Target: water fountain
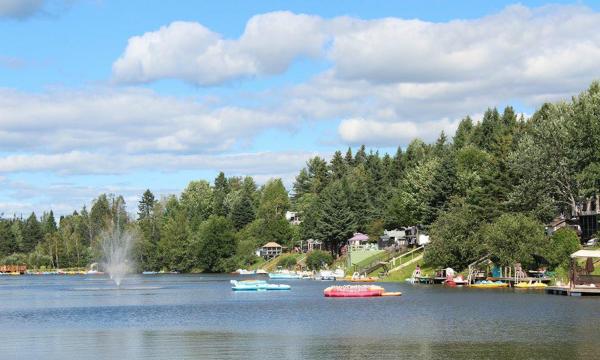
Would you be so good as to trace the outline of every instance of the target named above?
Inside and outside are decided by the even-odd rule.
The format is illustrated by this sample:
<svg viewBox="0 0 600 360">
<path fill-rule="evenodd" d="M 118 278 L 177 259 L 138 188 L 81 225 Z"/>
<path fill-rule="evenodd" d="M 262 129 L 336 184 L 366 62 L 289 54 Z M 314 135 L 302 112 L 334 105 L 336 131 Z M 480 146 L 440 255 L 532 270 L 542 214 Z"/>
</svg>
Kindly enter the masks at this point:
<svg viewBox="0 0 600 360">
<path fill-rule="evenodd" d="M 129 258 L 129 253 L 135 238 L 135 232 L 125 228 L 124 223 L 121 219 L 121 214 L 126 214 L 123 203 L 117 199 L 117 210 L 116 218 L 111 222 L 111 226 L 101 234 L 101 242 L 104 255 L 104 266 L 110 277 L 119 287 L 125 274 L 130 270 L 132 264 Z"/>
</svg>

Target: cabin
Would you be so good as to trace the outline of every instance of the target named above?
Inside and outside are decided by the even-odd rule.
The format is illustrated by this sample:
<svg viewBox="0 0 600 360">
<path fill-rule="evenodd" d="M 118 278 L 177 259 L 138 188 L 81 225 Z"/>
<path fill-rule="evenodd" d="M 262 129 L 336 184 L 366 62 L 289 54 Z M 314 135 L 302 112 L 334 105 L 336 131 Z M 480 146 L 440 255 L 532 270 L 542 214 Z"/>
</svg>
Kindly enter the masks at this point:
<svg viewBox="0 0 600 360">
<path fill-rule="evenodd" d="M 546 224 L 545 229 L 547 235 L 550 236 L 559 229 L 567 227 L 566 220 L 566 219 L 560 217 L 555 219 L 549 223 Z"/>
<path fill-rule="evenodd" d="M 405 229 L 405 239 L 407 240 L 408 246 L 421 246 L 426 244 L 430 242 L 429 236 L 422 233 L 423 228 L 418 226 L 412 226 Z"/>
<path fill-rule="evenodd" d="M 23 265 L 3 265 L 1 266 L 0 267 L 0 273 L 11 273 L 15 274 L 16 273 L 21 274 L 25 274 L 27 270 L 27 267 Z"/>
<path fill-rule="evenodd" d="M 380 236 L 378 240 L 378 245 L 380 249 L 391 248 L 405 248 L 409 245 L 405 237 L 405 229 L 398 230 L 397 228 L 393 230 L 384 230 L 384 235 Z"/>
<path fill-rule="evenodd" d="M 285 214 L 286 219 L 289 223 L 289 224 L 293 226 L 297 226 L 301 224 L 301 222 L 297 212 L 293 212 L 287 211 Z"/>
<path fill-rule="evenodd" d="M 270 242 L 266 244 L 260 249 L 260 256 L 268 260 L 277 256 L 281 255 L 283 251 L 283 247 L 279 244 L 274 242 Z"/>
<path fill-rule="evenodd" d="M 322 241 L 313 239 L 307 239 L 309 240 L 301 241 L 301 251 L 304 253 L 311 252 L 317 250 L 323 250 L 323 245 Z"/>
</svg>

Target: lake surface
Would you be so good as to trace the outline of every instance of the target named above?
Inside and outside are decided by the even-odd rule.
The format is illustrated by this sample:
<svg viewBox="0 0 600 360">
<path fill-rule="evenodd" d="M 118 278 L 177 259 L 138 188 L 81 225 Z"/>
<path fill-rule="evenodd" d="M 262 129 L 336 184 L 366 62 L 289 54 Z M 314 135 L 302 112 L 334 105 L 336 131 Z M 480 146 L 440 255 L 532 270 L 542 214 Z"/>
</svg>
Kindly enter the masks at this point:
<svg viewBox="0 0 600 360">
<path fill-rule="evenodd" d="M 233 278 L 251 278 L 231 275 L 168 275 L 126 277 L 119 291 L 105 276 L 79 275 L 47 276 L 0 276 L 0 359 L 7 359 L 352 359 L 388 358 L 467 359 L 534 359 L 597 358 L 600 329 L 600 297 L 574 297 L 554 296 L 531 290 L 450 288 L 439 285 L 422 285 L 383 283 L 387 291 L 402 291 L 404 295 L 398 298 L 333 299 L 323 297 L 323 291 L 331 282 L 296 280 L 278 281 L 292 286 L 292 291 L 250 292 L 233 292 L 228 281 Z"/>
</svg>

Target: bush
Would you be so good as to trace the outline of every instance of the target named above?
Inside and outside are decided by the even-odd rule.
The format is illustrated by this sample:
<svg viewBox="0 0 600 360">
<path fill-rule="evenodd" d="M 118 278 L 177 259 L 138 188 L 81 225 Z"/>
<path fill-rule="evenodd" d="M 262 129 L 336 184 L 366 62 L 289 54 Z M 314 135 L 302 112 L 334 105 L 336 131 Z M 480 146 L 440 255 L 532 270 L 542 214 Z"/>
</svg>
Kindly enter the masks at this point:
<svg viewBox="0 0 600 360">
<path fill-rule="evenodd" d="M 288 256 L 283 258 L 279 260 L 278 265 L 279 266 L 280 266 L 283 268 L 292 268 L 297 265 L 297 255 L 290 255 Z"/>
<path fill-rule="evenodd" d="M 562 267 L 567 268 L 569 260 L 571 254 L 580 249 L 580 241 L 575 231 L 568 228 L 562 228 L 553 233 L 548 247 L 545 256 L 549 262 L 551 267 L 554 268 Z"/>
<path fill-rule="evenodd" d="M 545 242 L 545 235 L 543 229 L 543 225 L 537 221 L 522 214 L 504 214 L 492 223 L 483 227 L 481 233 L 481 237 L 487 246 L 492 257 L 492 261 L 501 266 L 508 266 L 513 263 L 521 263 L 524 269 L 531 269 L 537 267 L 538 265 L 533 255 L 542 255 Z"/>
<path fill-rule="evenodd" d="M 306 263 L 309 269 L 314 270 L 318 270 L 322 268 L 324 264 L 333 264 L 333 259 L 332 255 L 328 252 L 317 250 L 307 255 Z"/>
</svg>

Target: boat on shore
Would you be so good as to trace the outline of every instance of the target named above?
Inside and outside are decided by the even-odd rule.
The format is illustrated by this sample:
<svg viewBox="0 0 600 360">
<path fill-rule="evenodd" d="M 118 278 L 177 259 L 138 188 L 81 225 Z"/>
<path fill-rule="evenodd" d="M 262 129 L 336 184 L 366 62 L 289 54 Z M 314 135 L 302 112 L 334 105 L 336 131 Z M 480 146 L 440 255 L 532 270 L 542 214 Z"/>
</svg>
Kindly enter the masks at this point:
<svg viewBox="0 0 600 360">
<path fill-rule="evenodd" d="M 281 284 L 270 284 L 265 281 L 259 280 L 248 281 L 244 282 L 244 281 L 231 280 L 230 282 L 232 286 L 232 290 L 237 291 L 258 291 L 281 290 L 290 290 L 292 286 Z"/>
</svg>

